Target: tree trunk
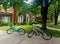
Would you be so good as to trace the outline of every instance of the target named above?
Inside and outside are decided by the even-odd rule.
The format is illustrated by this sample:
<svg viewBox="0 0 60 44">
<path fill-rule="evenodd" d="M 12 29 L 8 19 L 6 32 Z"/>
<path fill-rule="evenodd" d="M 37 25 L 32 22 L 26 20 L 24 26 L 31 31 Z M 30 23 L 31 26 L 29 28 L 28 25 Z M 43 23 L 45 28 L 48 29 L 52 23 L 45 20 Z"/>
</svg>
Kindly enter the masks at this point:
<svg viewBox="0 0 60 44">
<path fill-rule="evenodd" d="M 55 25 L 59 24 L 57 23 L 58 21 L 58 14 L 56 14 L 55 17 Z"/>
<path fill-rule="evenodd" d="M 42 7 L 41 9 L 42 21 L 42 29 L 44 30 L 48 29 L 46 27 L 47 17 L 48 7 Z"/>
<path fill-rule="evenodd" d="M 53 21 L 53 17 L 51 15 L 51 21 Z"/>
<path fill-rule="evenodd" d="M 58 11 L 57 14 L 55 9 L 55 25 L 59 24 L 57 23 L 58 21 Z"/>
<path fill-rule="evenodd" d="M 17 24 L 17 15 L 16 15 L 18 8 L 16 5 L 14 8 L 13 6 L 14 12 L 14 25 Z"/>
<path fill-rule="evenodd" d="M 49 0 L 51 1 L 49 3 L 48 0 L 45 0 L 45 7 L 41 6 L 41 10 L 42 20 L 42 29 L 44 30 L 48 29 L 46 27 L 47 18 L 48 8 L 51 3 L 53 0 Z M 42 5 L 43 5 L 43 4 L 42 3 Z"/>
</svg>

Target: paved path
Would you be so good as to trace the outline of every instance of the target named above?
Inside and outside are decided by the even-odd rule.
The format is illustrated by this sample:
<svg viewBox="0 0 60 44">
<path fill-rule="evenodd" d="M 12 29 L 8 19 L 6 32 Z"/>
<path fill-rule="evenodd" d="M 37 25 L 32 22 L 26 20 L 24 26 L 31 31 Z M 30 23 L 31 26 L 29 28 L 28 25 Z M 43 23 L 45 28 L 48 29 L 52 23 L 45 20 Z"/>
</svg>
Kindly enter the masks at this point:
<svg viewBox="0 0 60 44">
<path fill-rule="evenodd" d="M 18 33 L 7 34 L 5 31 L 1 31 L 0 29 L 0 44 L 60 44 L 60 38 L 53 38 L 50 40 L 45 40 L 41 38 L 43 37 L 39 36 L 33 36 L 32 38 L 28 38 L 27 35 L 28 34 L 23 35 L 19 35 Z"/>
<path fill-rule="evenodd" d="M 60 29 L 52 28 L 47 26 L 48 29 L 60 31 Z M 41 25 L 40 24 L 36 24 L 36 26 L 40 26 L 41 28 Z"/>
</svg>

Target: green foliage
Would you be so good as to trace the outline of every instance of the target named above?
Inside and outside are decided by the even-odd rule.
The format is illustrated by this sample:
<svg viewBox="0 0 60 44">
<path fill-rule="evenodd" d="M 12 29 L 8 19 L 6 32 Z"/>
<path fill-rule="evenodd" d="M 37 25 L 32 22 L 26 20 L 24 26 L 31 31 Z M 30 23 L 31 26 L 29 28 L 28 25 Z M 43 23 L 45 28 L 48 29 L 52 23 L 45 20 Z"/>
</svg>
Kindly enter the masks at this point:
<svg viewBox="0 0 60 44">
<path fill-rule="evenodd" d="M 24 3 L 23 0 L 10 0 L 10 5 L 14 7 L 16 6 L 20 8 L 22 6 L 23 6 Z"/>
<path fill-rule="evenodd" d="M 9 26 L 14 23 L 11 22 L 8 22 L 7 25 Z"/>
<path fill-rule="evenodd" d="M 2 5 L 4 9 L 5 9 L 9 8 L 9 4 L 8 1 L 10 0 L 2 0 Z"/>
<path fill-rule="evenodd" d="M 0 19 L 0 26 L 2 26 L 2 21 Z"/>
<path fill-rule="evenodd" d="M 7 23 L 6 23 L 1 20 L 0 21 L 0 26 L 7 26 L 9 24 Z"/>
<path fill-rule="evenodd" d="M 32 5 L 34 6 L 30 8 L 30 11 L 35 14 L 40 14 L 40 7 L 39 9 L 37 5 Z"/>
<path fill-rule="evenodd" d="M 38 5 L 44 6 L 43 5 L 43 0 L 34 0 L 34 2 Z"/>
<path fill-rule="evenodd" d="M 48 17 L 49 17 L 53 16 L 54 18 L 54 8 L 55 8 L 53 4 L 51 4 L 48 9 Z"/>
<path fill-rule="evenodd" d="M 27 23 L 25 22 L 19 22 L 21 23 L 17 23 L 17 25 L 25 25 Z"/>
<path fill-rule="evenodd" d="M 2 0 L 0 0 L 0 6 L 2 4 Z"/>
<path fill-rule="evenodd" d="M 52 17 L 50 16 L 55 17 L 55 10 L 56 8 L 56 13 L 58 13 L 58 0 L 53 0 L 52 4 L 49 6 L 48 11 L 48 17 Z"/>
</svg>

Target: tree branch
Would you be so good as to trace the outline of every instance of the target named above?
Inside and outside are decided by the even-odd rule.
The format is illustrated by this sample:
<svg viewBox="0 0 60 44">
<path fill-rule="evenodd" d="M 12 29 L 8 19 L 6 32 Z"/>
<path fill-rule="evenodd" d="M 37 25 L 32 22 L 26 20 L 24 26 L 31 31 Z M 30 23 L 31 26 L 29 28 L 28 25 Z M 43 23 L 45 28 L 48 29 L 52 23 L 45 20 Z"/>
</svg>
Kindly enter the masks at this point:
<svg viewBox="0 0 60 44">
<path fill-rule="evenodd" d="M 50 1 L 47 6 L 49 7 L 49 6 L 52 2 L 54 0 L 50 0 Z"/>
</svg>

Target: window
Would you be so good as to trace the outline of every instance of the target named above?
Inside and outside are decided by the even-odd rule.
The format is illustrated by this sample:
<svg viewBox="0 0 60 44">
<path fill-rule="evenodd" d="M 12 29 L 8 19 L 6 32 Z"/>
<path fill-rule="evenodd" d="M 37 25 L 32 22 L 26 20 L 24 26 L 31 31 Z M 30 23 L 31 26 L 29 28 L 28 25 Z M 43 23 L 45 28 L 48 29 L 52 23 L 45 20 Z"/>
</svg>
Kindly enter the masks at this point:
<svg viewBox="0 0 60 44">
<path fill-rule="evenodd" d="M 3 16 L 2 19 L 3 22 L 6 23 L 10 22 L 10 16 Z"/>
<path fill-rule="evenodd" d="M 29 14 L 26 14 L 26 22 L 30 22 L 30 18 Z"/>
<path fill-rule="evenodd" d="M 32 22 L 35 22 L 35 16 L 32 16 L 31 19 Z"/>
<path fill-rule="evenodd" d="M 18 16 L 18 23 L 23 22 L 23 16 L 21 15 L 22 16 Z"/>
</svg>

